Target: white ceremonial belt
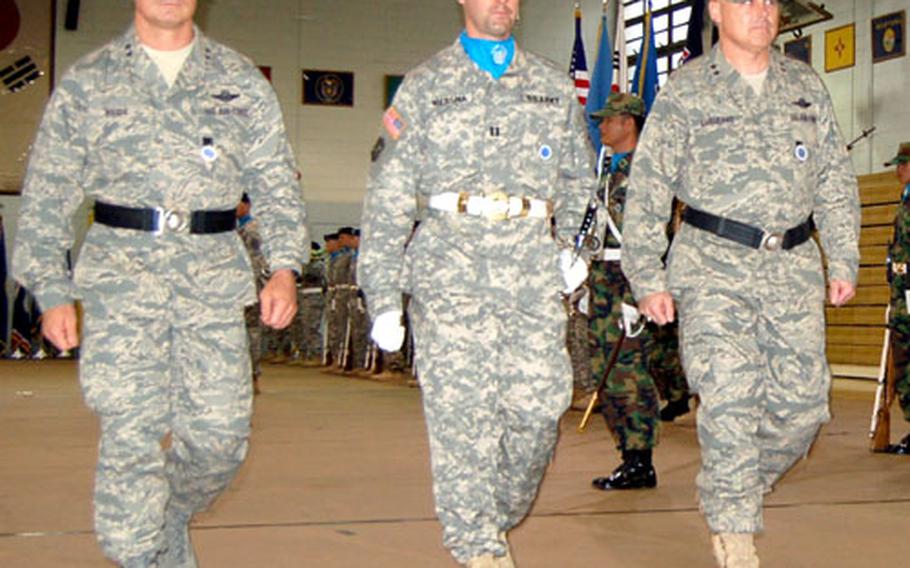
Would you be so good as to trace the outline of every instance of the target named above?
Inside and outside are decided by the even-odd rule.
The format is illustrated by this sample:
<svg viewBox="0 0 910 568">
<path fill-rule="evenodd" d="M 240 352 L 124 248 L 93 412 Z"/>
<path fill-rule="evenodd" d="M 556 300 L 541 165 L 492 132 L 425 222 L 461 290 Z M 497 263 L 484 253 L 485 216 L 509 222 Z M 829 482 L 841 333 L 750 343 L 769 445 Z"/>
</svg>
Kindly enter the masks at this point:
<svg viewBox="0 0 910 568">
<path fill-rule="evenodd" d="M 594 256 L 594 260 L 602 261 L 606 262 L 619 261 L 621 260 L 621 248 L 605 248 Z"/>
<path fill-rule="evenodd" d="M 427 202 L 429 208 L 442 211 L 485 217 L 496 220 L 527 217 L 546 218 L 551 217 L 553 208 L 552 203 L 548 200 L 533 199 L 524 197 L 510 196 L 502 192 L 486 195 L 472 195 L 466 192 L 447 192 L 430 196 Z"/>
<path fill-rule="evenodd" d="M 304 295 L 317 294 L 321 294 L 324 290 L 320 287 L 310 287 L 306 288 L 302 288 L 301 291 Z"/>
</svg>

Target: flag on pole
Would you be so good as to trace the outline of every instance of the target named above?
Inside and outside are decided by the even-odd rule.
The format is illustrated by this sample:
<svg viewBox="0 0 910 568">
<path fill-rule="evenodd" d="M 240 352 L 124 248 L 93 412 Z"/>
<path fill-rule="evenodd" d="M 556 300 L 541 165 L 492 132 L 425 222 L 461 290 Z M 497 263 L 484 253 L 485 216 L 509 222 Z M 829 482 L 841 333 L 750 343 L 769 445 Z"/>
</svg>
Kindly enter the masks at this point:
<svg viewBox="0 0 910 568">
<path fill-rule="evenodd" d="M 649 0 L 644 19 L 644 33 L 633 79 L 632 92 L 641 98 L 645 104 L 646 112 L 649 112 L 656 96 L 658 84 L 657 59 L 656 48 L 653 30 L 651 6 Z"/>
<path fill-rule="evenodd" d="M 681 63 L 685 63 L 691 59 L 701 56 L 704 50 L 703 39 L 705 24 L 705 4 L 704 0 L 694 0 L 691 12 L 687 33 L 686 45 L 684 49 Z"/>
<path fill-rule="evenodd" d="M 623 93 L 628 92 L 628 59 L 626 55 L 625 25 L 624 10 L 624 0 L 617 1 L 616 18 L 616 28 L 613 58 L 613 67 L 617 72 L 614 84 L 619 92 Z"/>
<path fill-rule="evenodd" d="M 583 107 L 586 103 L 590 85 L 590 81 L 588 73 L 581 29 L 581 10 L 577 2 L 575 8 L 575 39 L 570 63 L 569 74 L 574 81 L 577 98 Z"/>
<path fill-rule="evenodd" d="M 597 57 L 591 78 L 591 82 L 586 107 L 586 116 L 588 124 L 589 135 L 592 141 L 595 151 L 599 151 L 601 144 L 599 128 L 597 123 L 589 117 L 592 113 L 602 109 L 611 90 L 613 75 L 613 52 L 608 30 L 606 8 L 608 3 L 604 1 L 600 27 Z"/>
<path fill-rule="evenodd" d="M 4 352 L 7 346 L 8 328 L 8 301 L 6 291 L 7 268 L 6 261 L 5 238 L 2 215 L 0 218 L 0 353 Z"/>
</svg>

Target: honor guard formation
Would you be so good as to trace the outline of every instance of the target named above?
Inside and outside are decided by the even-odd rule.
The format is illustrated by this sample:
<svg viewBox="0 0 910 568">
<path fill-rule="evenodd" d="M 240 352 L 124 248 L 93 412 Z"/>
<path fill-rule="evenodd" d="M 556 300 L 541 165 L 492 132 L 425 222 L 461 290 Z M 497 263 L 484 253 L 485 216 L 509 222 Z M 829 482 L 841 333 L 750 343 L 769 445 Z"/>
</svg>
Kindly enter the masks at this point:
<svg viewBox="0 0 910 568">
<path fill-rule="evenodd" d="M 832 374 L 826 353 L 826 317 L 854 298 L 860 271 L 860 203 L 857 179 L 828 91 L 816 71 L 774 47 L 788 0 L 697 0 L 692 9 L 712 24 L 718 42 L 673 71 L 654 98 L 613 88 L 595 108 L 582 106 L 572 76 L 516 41 L 521 0 L 456 0 L 464 22 L 456 38 L 407 72 L 376 126 L 359 226 L 340 226 L 316 239 L 307 225 L 334 226 L 306 212 L 304 184 L 272 84 L 248 58 L 208 36 L 194 22 L 196 0 L 136 0 L 130 28 L 64 70 L 53 89 L 28 157 L 11 265 L 22 303 L 41 311 L 39 338 L 14 337 L 8 352 L 16 359 L 35 344 L 43 354 L 75 355 L 85 404 L 99 417 L 100 438 L 94 487 L 94 531 L 105 557 L 126 568 L 199 566 L 188 525 L 229 487 L 247 454 L 254 395 L 276 364 L 343 377 L 396 379 L 420 390 L 427 432 L 435 514 L 453 561 L 471 568 L 515 567 L 509 534 L 529 513 L 554 454 L 566 410 L 600 413 L 617 452 L 597 447 L 619 465 L 611 471 L 586 471 L 575 480 L 594 499 L 657 488 L 659 440 L 680 416 L 696 424 L 700 458 L 696 496 L 718 568 L 759 567 L 754 535 L 763 530 L 763 501 L 795 463 L 807 456 L 829 413 Z M 893 396 L 910 423 L 910 141 L 889 160 L 903 189 L 886 252 L 889 310 L 873 430 L 883 425 Z M 892 444 L 886 434 L 879 451 L 910 457 L 910 434 Z M 93 219 L 84 237 L 73 230 L 72 218 L 87 206 Z M 794 565 L 817 565 L 794 552 Z"/>
</svg>

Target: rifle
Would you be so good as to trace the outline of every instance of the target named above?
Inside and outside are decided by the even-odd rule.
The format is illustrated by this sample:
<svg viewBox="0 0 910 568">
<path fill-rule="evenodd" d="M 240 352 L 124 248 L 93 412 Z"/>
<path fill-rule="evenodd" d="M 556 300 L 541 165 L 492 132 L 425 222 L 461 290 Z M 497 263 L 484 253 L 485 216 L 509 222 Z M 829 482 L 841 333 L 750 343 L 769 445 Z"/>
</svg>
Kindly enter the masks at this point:
<svg viewBox="0 0 910 568">
<path fill-rule="evenodd" d="M 331 352 L 330 343 L 330 336 L 333 329 L 332 321 L 335 307 L 335 291 L 333 285 L 326 288 L 325 297 L 325 304 L 323 310 L 323 323 L 322 328 L 323 332 L 322 351 L 322 364 L 329 367 L 335 354 Z"/>
<path fill-rule="evenodd" d="M 626 330 L 623 328 L 618 340 L 611 353 L 605 370 L 596 388 L 592 394 L 591 398 L 582 419 L 577 428 L 578 433 L 583 433 L 586 427 L 592 413 L 597 400 L 607 381 L 614 367 L 626 336 Z"/>
<path fill-rule="evenodd" d="M 890 304 L 885 313 L 886 326 L 880 362 L 877 384 L 869 434 L 870 440 L 870 450 L 874 452 L 883 452 L 890 446 L 890 408 L 893 402 L 895 394 L 895 373 L 890 342 L 891 329 L 886 325 L 890 317 Z"/>
<path fill-rule="evenodd" d="M 364 363 L 364 368 L 372 374 L 378 374 L 382 372 L 382 364 L 381 353 L 376 343 L 371 340 L 368 347 L 366 357 Z"/>
<path fill-rule="evenodd" d="M 338 367 L 343 371 L 347 371 L 353 368 L 351 353 L 352 332 L 351 319 L 351 314 L 349 310 L 348 312 L 345 324 L 345 331 L 341 346 L 340 352 L 339 363 Z"/>
<path fill-rule="evenodd" d="M 327 314 L 327 310 L 324 309 L 321 327 L 322 335 L 322 366 L 329 366 L 331 358 L 329 350 L 329 327 Z"/>
<path fill-rule="evenodd" d="M 861 134 L 853 140 L 848 143 L 846 147 L 848 152 L 851 151 L 858 142 L 872 134 L 876 129 L 874 125 L 868 129 L 863 130 Z"/>
</svg>

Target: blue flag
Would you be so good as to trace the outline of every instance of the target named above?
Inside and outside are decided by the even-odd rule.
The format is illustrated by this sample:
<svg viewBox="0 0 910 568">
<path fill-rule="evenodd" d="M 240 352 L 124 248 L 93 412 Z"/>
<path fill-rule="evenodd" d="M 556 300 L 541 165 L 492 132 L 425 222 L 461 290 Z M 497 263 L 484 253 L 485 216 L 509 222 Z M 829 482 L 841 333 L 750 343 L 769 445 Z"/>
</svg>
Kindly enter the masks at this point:
<svg viewBox="0 0 910 568">
<path fill-rule="evenodd" d="M 644 102 L 647 113 L 649 112 L 656 96 L 658 87 L 657 54 L 653 30 L 651 7 L 649 0 L 647 11 L 644 18 L 644 32 L 636 66 L 632 87 L 632 93 L 638 95 Z"/>
<path fill-rule="evenodd" d="M 690 17 L 687 33 L 686 45 L 683 52 L 682 64 L 686 62 L 702 55 L 704 51 L 703 38 L 705 23 L 705 4 L 704 0 L 694 0 Z"/>
<path fill-rule="evenodd" d="M 600 30 L 600 37 L 596 61 L 592 75 L 586 106 L 586 116 L 589 132 L 595 151 L 599 151 L 601 145 L 600 134 L 597 122 L 591 119 L 591 114 L 602 109 L 611 91 L 613 72 L 613 47 L 610 41 L 606 13 L 604 12 L 601 19 Z"/>
</svg>

